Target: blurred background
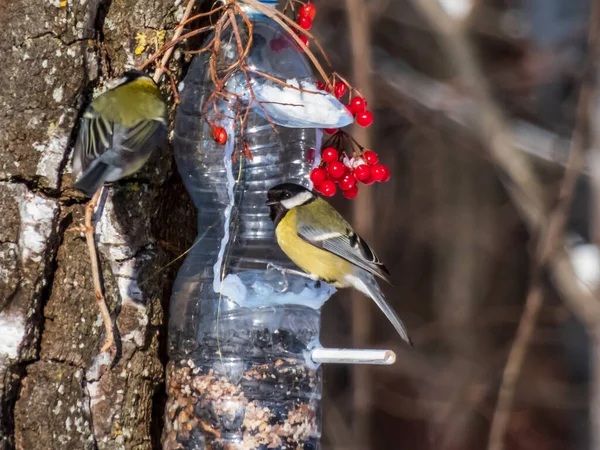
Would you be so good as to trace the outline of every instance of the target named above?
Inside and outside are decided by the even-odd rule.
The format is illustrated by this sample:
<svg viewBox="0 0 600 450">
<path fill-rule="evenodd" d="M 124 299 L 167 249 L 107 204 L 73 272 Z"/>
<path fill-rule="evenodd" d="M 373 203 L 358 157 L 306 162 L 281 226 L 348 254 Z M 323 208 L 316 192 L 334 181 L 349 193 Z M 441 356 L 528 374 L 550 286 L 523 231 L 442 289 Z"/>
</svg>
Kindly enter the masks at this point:
<svg viewBox="0 0 600 450">
<path fill-rule="evenodd" d="M 323 449 L 487 449 L 502 376 L 523 310 L 529 287 L 535 240 L 507 192 L 502 171 L 490 156 L 487 143 L 481 139 L 478 121 L 469 116 L 472 90 L 462 82 L 445 42 L 418 8 L 419 0 L 314 0 L 319 12 L 313 29 L 328 52 L 334 70 L 348 77 L 367 97 L 376 119 L 372 128 L 356 130 L 355 137 L 380 154 L 380 160 L 392 168 L 391 181 L 363 188 L 355 202 L 336 196 L 334 202 L 379 255 L 391 272 L 394 285 L 385 287 L 387 298 L 408 326 L 416 347 L 407 349 L 371 301 L 347 291 L 337 293 L 324 307 L 322 337 L 323 346 L 391 348 L 399 355 L 395 365 L 388 367 L 325 366 L 323 417 Z M 439 0 L 440 4 L 462 27 L 495 103 L 505 115 L 514 147 L 525 153 L 550 205 L 554 205 L 568 153 L 586 61 L 591 2 L 587 0 Z M 584 326 L 564 303 L 548 276 L 542 277 L 543 304 L 518 378 L 504 437 L 504 449 L 599 449 L 595 436 L 600 430 L 591 425 L 595 406 L 593 347 Z M 578 189 L 568 228 L 589 240 L 588 191 Z"/>
</svg>

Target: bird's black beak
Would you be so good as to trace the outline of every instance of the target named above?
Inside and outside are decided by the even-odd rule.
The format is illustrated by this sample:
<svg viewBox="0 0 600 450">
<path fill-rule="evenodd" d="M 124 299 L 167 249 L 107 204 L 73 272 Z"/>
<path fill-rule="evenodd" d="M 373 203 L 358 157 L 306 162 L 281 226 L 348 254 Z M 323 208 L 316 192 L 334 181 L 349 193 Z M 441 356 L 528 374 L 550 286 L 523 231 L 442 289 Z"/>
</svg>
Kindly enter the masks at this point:
<svg viewBox="0 0 600 450">
<path fill-rule="evenodd" d="M 279 202 L 272 200 L 267 200 L 265 204 L 268 206 L 276 205 Z"/>
</svg>

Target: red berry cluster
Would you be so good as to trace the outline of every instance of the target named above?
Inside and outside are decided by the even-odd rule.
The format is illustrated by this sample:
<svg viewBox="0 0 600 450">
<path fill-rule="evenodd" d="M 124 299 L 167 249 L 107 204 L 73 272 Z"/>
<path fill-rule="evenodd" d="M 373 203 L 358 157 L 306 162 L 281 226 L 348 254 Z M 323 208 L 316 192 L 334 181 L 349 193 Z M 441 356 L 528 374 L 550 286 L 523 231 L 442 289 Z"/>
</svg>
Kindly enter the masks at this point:
<svg viewBox="0 0 600 450">
<path fill-rule="evenodd" d="M 367 109 L 367 102 L 365 98 L 361 96 L 355 95 L 349 99 L 349 103 L 345 106 L 348 110 L 355 118 L 357 124 L 363 127 L 369 127 L 373 122 L 373 113 Z M 332 84 L 333 88 L 332 91 L 325 83 L 318 81 L 315 86 L 320 90 L 333 93 L 337 99 L 341 99 L 348 91 L 348 87 L 346 83 L 342 81 L 337 81 Z M 337 133 L 338 129 L 324 129 L 325 133 L 332 134 Z"/>
<path fill-rule="evenodd" d="M 299 13 L 296 22 L 301 28 L 307 31 L 311 29 L 314 19 L 316 15 L 316 7 L 311 3 L 306 3 L 299 9 Z"/>
<path fill-rule="evenodd" d="M 311 29 L 313 24 L 313 21 L 316 15 L 316 7 L 311 3 L 306 3 L 299 9 L 299 13 L 296 22 L 300 28 L 307 31 Z M 309 39 L 304 33 L 296 32 L 297 36 L 302 42 L 305 47 L 309 47 Z"/>
<path fill-rule="evenodd" d="M 363 127 L 369 127 L 373 122 L 373 113 L 367 109 L 367 102 L 364 98 L 359 96 L 355 96 L 350 99 L 350 103 L 346 107 L 355 117 L 357 124 Z"/>
<path fill-rule="evenodd" d="M 316 15 L 316 7 L 311 3 L 306 3 L 299 9 L 296 21 L 297 25 L 302 29 L 307 31 L 311 29 L 313 24 L 313 21 Z M 278 37 L 271 40 L 270 43 L 271 48 L 274 52 L 279 53 L 288 47 L 289 39 L 282 37 Z M 309 47 L 309 38 L 304 34 L 298 30 L 294 30 L 296 34 L 305 47 Z M 304 47 L 300 47 L 300 50 L 304 51 Z"/>
<path fill-rule="evenodd" d="M 375 182 L 385 182 L 389 180 L 390 176 L 390 170 L 385 166 L 378 163 L 378 156 L 374 151 L 368 150 L 363 151 L 361 155 L 350 158 L 333 147 L 327 147 L 322 150 L 321 157 L 322 160 L 319 166 L 313 169 L 310 174 L 310 178 L 313 183 L 316 190 L 327 197 L 334 196 L 337 190 L 336 183 L 341 190 L 344 197 L 351 199 L 355 198 L 358 193 L 357 181 L 369 185 Z"/>
</svg>

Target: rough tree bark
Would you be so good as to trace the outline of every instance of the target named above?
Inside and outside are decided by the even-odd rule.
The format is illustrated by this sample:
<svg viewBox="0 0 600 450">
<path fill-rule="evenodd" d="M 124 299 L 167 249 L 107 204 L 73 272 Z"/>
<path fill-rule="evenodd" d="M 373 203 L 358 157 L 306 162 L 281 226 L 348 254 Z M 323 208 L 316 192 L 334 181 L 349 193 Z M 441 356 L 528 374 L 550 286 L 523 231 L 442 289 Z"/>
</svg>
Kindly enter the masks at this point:
<svg viewBox="0 0 600 450">
<path fill-rule="evenodd" d="M 168 241 L 177 251 L 185 248 L 186 219 L 191 213 L 182 187 L 173 178 L 171 151 L 163 151 L 134 179 L 110 188 L 97 232 L 106 295 L 122 338 L 122 357 L 113 369 L 108 354 L 98 355 L 104 330 L 95 301 L 85 240 L 76 227 L 82 224 L 85 199 L 71 188 L 70 157 L 79 118 L 99 81 L 119 75 L 124 69 L 140 63 L 167 37 L 186 6 L 169 0 L 75 0 L 38 2 L 0 0 L 0 81 L 0 384 L 0 449 L 157 449 L 162 425 L 161 409 L 164 354 L 164 308 L 169 295 L 172 272 L 151 276 L 172 257 L 160 244 Z"/>
</svg>

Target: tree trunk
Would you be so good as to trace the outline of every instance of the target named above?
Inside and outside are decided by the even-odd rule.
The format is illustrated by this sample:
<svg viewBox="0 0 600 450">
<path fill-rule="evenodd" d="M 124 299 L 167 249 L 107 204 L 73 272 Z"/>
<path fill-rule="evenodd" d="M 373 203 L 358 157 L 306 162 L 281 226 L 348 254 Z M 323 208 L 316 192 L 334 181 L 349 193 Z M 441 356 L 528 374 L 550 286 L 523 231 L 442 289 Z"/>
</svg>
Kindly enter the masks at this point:
<svg viewBox="0 0 600 450">
<path fill-rule="evenodd" d="M 164 308 L 169 296 L 173 272 L 155 272 L 174 257 L 161 247 L 183 251 L 193 230 L 181 224 L 195 223 L 183 189 L 173 174 L 170 151 L 161 151 L 137 177 L 108 188 L 96 235 L 103 272 L 105 294 L 119 330 L 121 345 L 120 358 L 114 368 L 109 353 L 98 354 L 105 332 L 96 303 L 92 283 L 90 262 L 82 232 L 85 199 L 71 187 L 70 157 L 80 115 L 89 102 L 94 87 L 145 60 L 169 35 L 186 5 L 173 6 L 172 0 L 92 0 L 37 2 L 1 0 L 0 23 L 1 84 L 0 159 L 0 449 L 158 449 L 162 425 L 164 346 Z"/>
</svg>

